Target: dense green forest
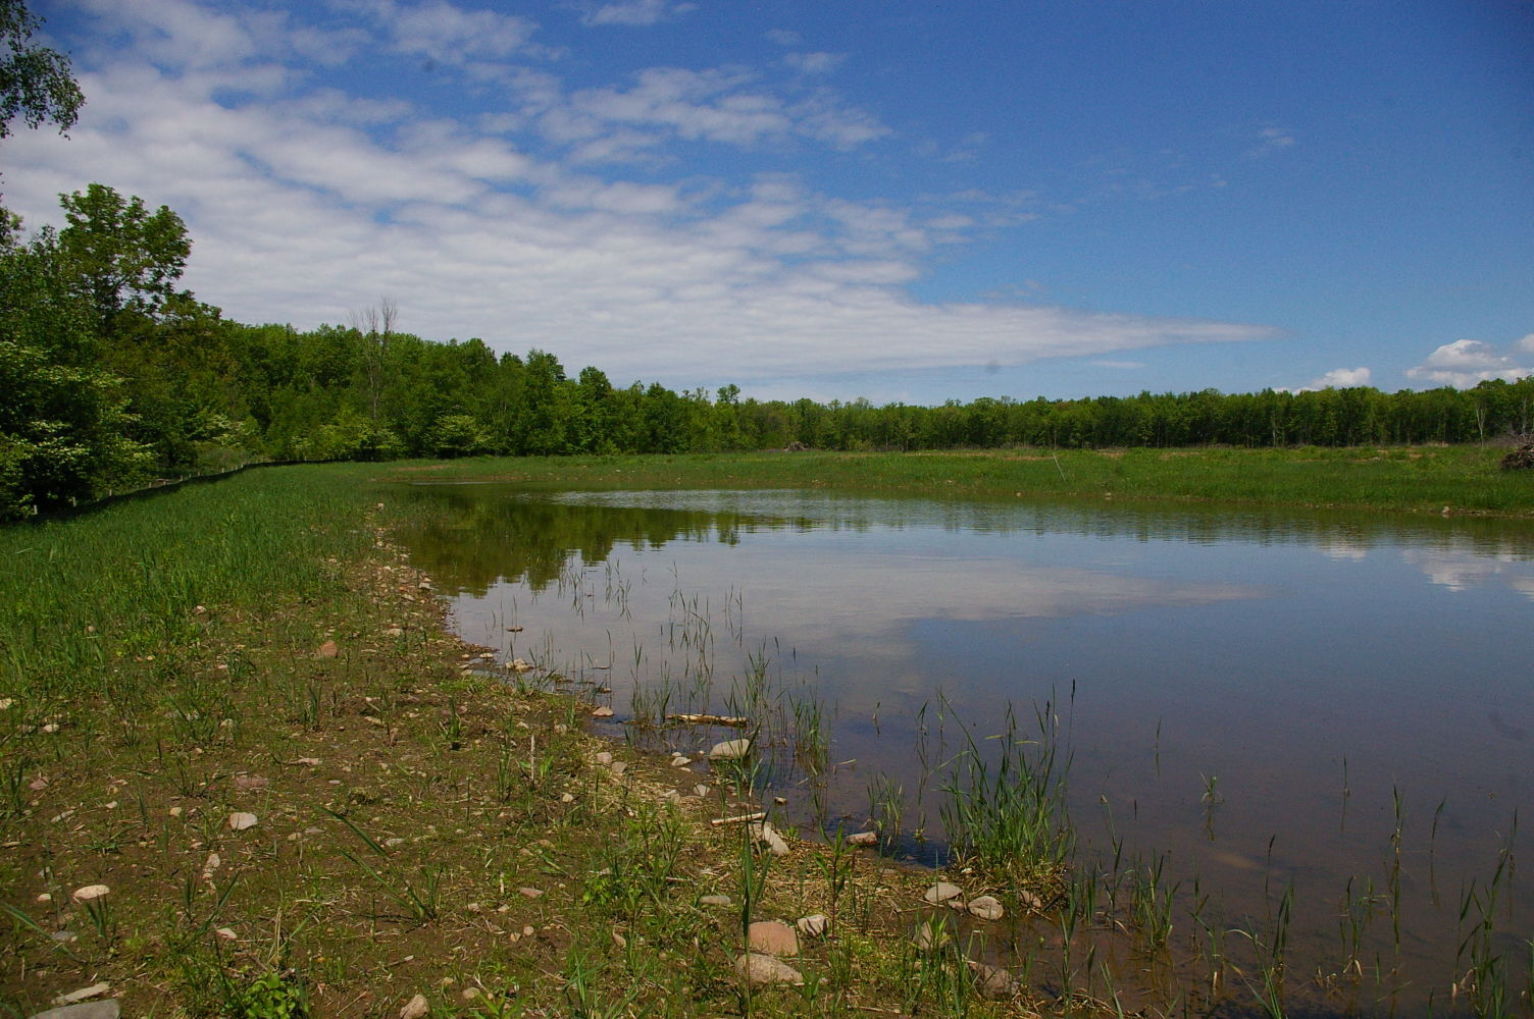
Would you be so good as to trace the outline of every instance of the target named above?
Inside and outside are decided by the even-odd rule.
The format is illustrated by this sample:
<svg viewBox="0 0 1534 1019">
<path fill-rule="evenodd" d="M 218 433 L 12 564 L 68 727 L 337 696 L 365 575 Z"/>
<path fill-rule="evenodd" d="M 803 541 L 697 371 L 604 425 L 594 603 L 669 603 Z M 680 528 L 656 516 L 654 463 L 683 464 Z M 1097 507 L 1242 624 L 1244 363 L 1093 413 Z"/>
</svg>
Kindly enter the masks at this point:
<svg viewBox="0 0 1534 1019">
<path fill-rule="evenodd" d="M 598 453 L 675 453 L 803 447 L 835 450 L 1034 447 L 1338 445 L 1476 441 L 1530 430 L 1534 379 L 1389 394 L 1369 387 L 1224 395 L 1214 390 L 1072 400 L 985 398 L 939 406 L 742 399 L 736 386 L 677 393 L 656 383 L 615 386 L 597 366 L 570 373 L 552 351 L 499 355 L 482 339 L 433 341 L 395 330 L 396 310 L 387 300 L 357 314 L 353 323 L 300 331 L 286 325 L 237 324 L 177 287 L 192 245 L 176 213 L 94 185 L 61 198 L 67 226 L 23 239 L 13 226 L 0 244 L 0 513 L 11 518 L 91 499 L 158 478 L 211 471 L 250 461 Z"/>
</svg>

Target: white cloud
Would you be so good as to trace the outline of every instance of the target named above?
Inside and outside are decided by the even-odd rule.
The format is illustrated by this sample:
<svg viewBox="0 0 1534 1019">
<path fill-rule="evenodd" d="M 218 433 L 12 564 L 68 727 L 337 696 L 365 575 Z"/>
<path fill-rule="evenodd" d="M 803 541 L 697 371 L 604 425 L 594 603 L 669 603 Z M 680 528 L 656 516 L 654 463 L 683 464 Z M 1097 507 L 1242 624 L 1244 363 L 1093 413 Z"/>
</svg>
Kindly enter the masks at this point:
<svg viewBox="0 0 1534 1019">
<path fill-rule="evenodd" d="M 1257 132 L 1256 143 L 1246 151 L 1247 158 L 1262 158 L 1279 153 L 1295 146 L 1298 142 L 1292 132 L 1282 128 L 1269 126 Z"/>
<path fill-rule="evenodd" d="M 832 72 L 845 62 L 847 55 L 827 52 L 809 52 L 805 53 L 788 53 L 783 60 L 788 66 L 803 74 L 824 74 Z"/>
<path fill-rule="evenodd" d="M 1463 389 L 1470 388 L 1483 381 L 1494 379 L 1512 381 L 1534 373 L 1534 369 L 1520 364 L 1513 356 L 1501 353 L 1492 345 L 1479 340 L 1461 339 L 1436 348 L 1423 363 L 1407 370 L 1408 378 L 1437 385 L 1445 385 Z M 1534 354 L 1534 345 L 1528 335 L 1513 345 L 1516 352 L 1526 355 Z"/>
<path fill-rule="evenodd" d="M 650 69 L 620 84 L 571 92 L 548 72 L 503 63 L 505 111 L 454 118 L 386 93 L 353 95 L 333 80 L 312 86 L 270 18 L 209 11 L 181 0 L 112 5 L 94 0 L 105 31 L 135 33 L 132 45 L 99 49 L 79 65 L 89 102 L 69 140 L 31 131 L 6 141 L 6 200 L 35 226 L 60 219 L 55 196 L 97 180 L 178 210 L 196 242 L 186 283 L 241 321 L 339 322 L 385 293 L 399 303 L 404 327 L 433 339 L 480 336 L 500 350 L 551 349 L 571 367 L 596 364 L 617 381 L 657 380 L 673 386 L 803 380 L 800 390 L 834 390 L 848 374 L 1026 363 L 1049 357 L 1101 357 L 1170 344 L 1241 341 L 1272 335 L 1263 327 L 1188 319 L 1105 314 L 1023 303 L 923 303 L 906 290 L 936 245 L 960 241 L 971 228 L 1024 219 L 1029 194 L 933 196 L 911 205 L 824 195 L 793 175 L 708 176 L 684 164 L 673 180 L 653 168 L 682 154 L 675 141 L 751 147 L 797 139 L 851 147 L 888 130 L 827 92 L 786 94 L 747 68 Z M 435 59 L 500 58 L 527 54 L 534 26 L 521 19 L 441 3 L 410 7 L 387 0 L 344 0 L 344 10 L 365 13 L 398 50 Z M 255 79 L 273 99 L 228 98 L 228 83 Z M 187 59 L 175 66 L 147 64 L 142 56 L 183 43 Z M 640 173 L 622 173 L 619 157 L 649 159 Z M 433 25 L 417 19 L 423 11 L 442 15 Z"/>
<path fill-rule="evenodd" d="M 594 26 L 614 25 L 635 26 L 648 26 L 695 9 L 695 3 L 672 3 L 667 0 L 618 0 L 591 8 L 581 19 L 584 24 Z"/>
<path fill-rule="evenodd" d="M 1332 388 L 1346 388 L 1367 386 L 1371 384 L 1372 372 L 1369 367 L 1357 367 L 1355 368 L 1340 368 L 1329 371 L 1298 388 L 1284 391 L 1297 392 L 1309 392 Z"/>
</svg>

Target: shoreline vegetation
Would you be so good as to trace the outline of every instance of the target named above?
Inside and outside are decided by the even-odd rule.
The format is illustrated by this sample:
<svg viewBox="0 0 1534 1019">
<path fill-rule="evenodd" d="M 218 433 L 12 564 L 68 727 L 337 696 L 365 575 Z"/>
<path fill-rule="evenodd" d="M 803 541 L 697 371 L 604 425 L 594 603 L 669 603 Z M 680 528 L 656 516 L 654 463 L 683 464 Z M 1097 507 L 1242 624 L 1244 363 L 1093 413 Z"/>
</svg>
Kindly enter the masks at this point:
<svg viewBox="0 0 1534 1019">
<path fill-rule="evenodd" d="M 1171 893 L 1152 866 L 1130 865 L 1108 899 L 1096 873 L 1072 870 L 1049 757 L 1021 753 L 997 774 L 972 768 L 955 804 L 974 817 L 969 855 L 941 874 L 895 864 L 873 849 L 764 829 L 751 815 L 785 829 L 753 787 L 749 760 L 655 757 L 585 731 L 594 703 L 447 635 L 435 587 L 393 540 L 402 521 L 398 481 L 510 482 L 539 488 L 817 488 L 982 499 L 1028 495 L 1193 501 L 1529 517 L 1529 477 L 1495 469 L 1499 449 L 1419 446 L 1411 449 L 954 453 L 898 456 L 806 453 L 500 460 L 284 467 L 252 472 L 59 520 L 0 528 L 0 1015 L 29 1016 L 71 995 L 120 1000 L 127 1015 L 333 1016 L 1108 1015 L 1285 1014 L 1284 996 L 1310 979 L 1284 970 L 1284 898 L 1261 930 L 1172 930 Z M 1440 1011 L 1522 1015 L 1531 1009 L 1529 961 L 1492 952 L 1499 871 L 1472 901 L 1466 980 L 1436 997 Z M 1338 970 L 1334 1012 L 1373 1007 L 1389 988 L 1368 960 Z M 1004 849 L 1027 837 L 1050 847 L 1026 869 Z M 742 735 L 727 727 L 699 732 L 699 748 Z"/>
<path fill-rule="evenodd" d="M 1045 498 L 1215 504 L 1273 509 L 1336 509 L 1447 515 L 1534 517 L 1534 472 L 1499 470 L 1505 446 L 1491 445 L 1253 449 L 1213 447 L 1070 450 L 1028 447 L 1006 450 L 881 453 L 789 451 L 719 454 L 494 458 L 377 464 L 378 478 L 416 483 L 509 483 L 545 489 L 570 488 L 654 490 L 756 488 L 841 490 L 855 493 L 991 499 Z"/>
</svg>

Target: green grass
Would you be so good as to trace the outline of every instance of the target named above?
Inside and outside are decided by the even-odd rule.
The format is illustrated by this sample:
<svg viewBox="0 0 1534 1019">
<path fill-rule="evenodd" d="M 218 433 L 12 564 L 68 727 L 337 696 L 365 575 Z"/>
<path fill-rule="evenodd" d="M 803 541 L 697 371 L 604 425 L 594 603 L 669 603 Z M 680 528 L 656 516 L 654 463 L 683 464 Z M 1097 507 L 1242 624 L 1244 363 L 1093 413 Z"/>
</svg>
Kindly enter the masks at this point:
<svg viewBox="0 0 1534 1019">
<path fill-rule="evenodd" d="M 1380 448 L 1235 449 L 1214 447 L 1173 450 L 1137 449 L 1096 451 L 1031 449 L 979 452 L 917 453 L 756 453 L 623 457 L 489 458 L 441 463 L 384 465 L 382 476 L 404 480 L 500 480 L 538 488 L 628 489 L 827 488 L 869 493 L 908 494 L 948 498 L 1046 498 L 1155 500 L 1430 513 L 1442 512 L 1518 516 L 1534 516 L 1534 472 L 1498 470 L 1503 448 L 1490 446 L 1427 446 Z"/>
</svg>

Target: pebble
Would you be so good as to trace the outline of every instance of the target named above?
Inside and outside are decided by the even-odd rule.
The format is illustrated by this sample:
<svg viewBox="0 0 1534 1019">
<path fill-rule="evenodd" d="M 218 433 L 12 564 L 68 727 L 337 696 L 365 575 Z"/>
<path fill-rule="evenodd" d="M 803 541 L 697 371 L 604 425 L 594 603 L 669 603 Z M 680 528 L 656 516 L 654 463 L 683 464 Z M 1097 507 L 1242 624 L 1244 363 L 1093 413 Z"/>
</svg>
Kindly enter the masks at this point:
<svg viewBox="0 0 1534 1019">
<path fill-rule="evenodd" d="M 933 904 L 943 903 L 962 895 L 962 889 L 949 882 L 939 881 L 926 890 L 923 897 L 926 901 Z"/>
<path fill-rule="evenodd" d="M 1004 907 L 994 896 L 984 895 L 971 900 L 968 905 L 969 912 L 978 918 L 992 921 L 1001 919 L 1004 915 Z"/>
<path fill-rule="evenodd" d="M 795 929 L 782 922 L 774 920 L 754 921 L 748 926 L 747 937 L 748 948 L 753 952 L 779 957 L 790 957 L 797 956 L 799 950 L 797 934 Z"/>
<path fill-rule="evenodd" d="M 825 914 L 814 914 L 797 919 L 795 926 L 799 932 L 807 937 L 814 938 L 822 937 L 829 931 L 830 919 Z"/>
<path fill-rule="evenodd" d="M 596 764 L 600 766 L 610 766 L 613 762 L 613 755 L 609 752 L 603 751 L 596 754 L 594 759 Z"/>
<path fill-rule="evenodd" d="M 119 1000 L 114 998 L 100 1001 L 95 1001 L 66 1005 L 35 1014 L 31 1019 L 119 1019 L 121 1013 Z"/>
<path fill-rule="evenodd" d="M 316 653 L 319 658 L 338 658 L 339 650 L 337 643 L 333 640 L 328 640 L 321 644 Z"/>
<path fill-rule="evenodd" d="M 420 1019 L 428 1013 L 429 1007 L 427 1000 L 424 995 L 418 993 L 409 1000 L 401 1009 L 399 1013 L 400 1019 Z"/>
<path fill-rule="evenodd" d="M 747 757 L 751 751 L 752 741 L 748 738 L 738 738 L 715 744 L 710 750 L 708 754 L 710 760 L 737 760 Z"/>
<path fill-rule="evenodd" d="M 1007 970 L 971 960 L 969 964 L 976 976 L 981 994 L 986 997 L 995 998 L 1005 997 L 1012 994 L 1015 987 L 1015 980 Z"/>
<path fill-rule="evenodd" d="M 769 822 L 764 821 L 757 825 L 753 825 L 753 834 L 757 841 L 768 848 L 769 852 L 776 856 L 785 856 L 789 854 L 790 848 L 787 843 Z"/>
<path fill-rule="evenodd" d="M 852 834 L 845 837 L 845 841 L 848 845 L 861 846 L 871 846 L 876 845 L 878 841 L 878 837 L 877 833 L 870 831 L 865 831 Z"/>
<path fill-rule="evenodd" d="M 71 1005 L 104 995 L 111 990 L 109 983 L 102 982 L 54 997 L 52 1003 L 57 1006 L 66 1006 Z"/>
<path fill-rule="evenodd" d="M 76 902 L 86 902 L 98 899 L 108 894 L 111 888 L 104 884 L 93 884 L 78 888 L 73 892 L 72 897 Z"/>
<path fill-rule="evenodd" d="M 258 822 L 256 815 L 246 812 L 234 812 L 229 815 L 227 824 L 232 831 L 242 831 L 256 826 Z"/>
<path fill-rule="evenodd" d="M 780 983 L 803 985 L 803 977 L 799 972 L 773 956 L 754 952 L 748 952 L 737 959 L 733 967 L 737 976 L 752 986 L 759 986 Z"/>
<path fill-rule="evenodd" d="M 717 906 L 726 907 L 731 905 L 731 900 L 729 896 L 720 894 L 711 894 L 700 897 L 699 904 L 706 906 Z"/>
<path fill-rule="evenodd" d="M 672 756 L 670 763 L 672 767 L 686 767 L 692 763 L 691 758 L 683 754 L 677 753 Z"/>
<path fill-rule="evenodd" d="M 536 898 L 540 897 L 544 894 L 543 890 L 537 888 L 524 886 L 519 889 L 519 893 L 524 896 L 530 898 Z"/>
<path fill-rule="evenodd" d="M 592 717 L 597 718 L 608 718 L 614 716 L 614 709 L 605 705 L 594 708 L 591 713 Z"/>
</svg>

